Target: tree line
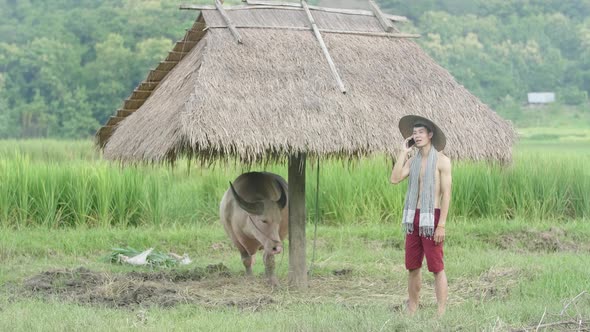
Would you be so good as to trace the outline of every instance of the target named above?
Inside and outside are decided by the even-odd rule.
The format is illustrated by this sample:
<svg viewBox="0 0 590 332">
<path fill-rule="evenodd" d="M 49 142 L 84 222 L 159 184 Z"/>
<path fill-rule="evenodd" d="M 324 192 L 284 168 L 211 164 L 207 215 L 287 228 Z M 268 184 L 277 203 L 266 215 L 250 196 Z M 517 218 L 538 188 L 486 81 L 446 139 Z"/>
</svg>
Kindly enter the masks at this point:
<svg viewBox="0 0 590 332">
<path fill-rule="evenodd" d="M 0 138 L 42 137 L 89 138 L 114 112 L 133 89 L 166 54 L 199 14 L 193 11 L 180 11 L 176 0 L 51 0 L 0 0 Z M 587 105 L 590 88 L 590 0 L 565 1 L 559 0 L 381 0 L 380 4 L 384 11 L 409 17 L 412 23 L 398 25 L 401 31 L 421 33 L 422 37 L 418 41 L 425 50 L 471 91 L 507 118 L 526 101 L 526 93 L 530 91 L 555 91 L 562 104 Z M 191 2 L 211 3 L 204 0 Z"/>
</svg>

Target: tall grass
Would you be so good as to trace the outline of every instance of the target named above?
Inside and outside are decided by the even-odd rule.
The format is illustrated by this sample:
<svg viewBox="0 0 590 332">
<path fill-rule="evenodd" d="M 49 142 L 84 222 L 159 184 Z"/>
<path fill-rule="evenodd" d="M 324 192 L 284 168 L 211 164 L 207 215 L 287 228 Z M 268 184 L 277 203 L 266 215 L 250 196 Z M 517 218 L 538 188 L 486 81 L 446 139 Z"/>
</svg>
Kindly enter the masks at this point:
<svg viewBox="0 0 590 332">
<path fill-rule="evenodd" d="M 590 156 L 580 156 L 576 154 L 559 155 L 555 154 L 543 155 L 525 152 L 517 154 L 514 164 L 509 166 L 491 165 L 469 162 L 456 162 L 453 167 L 453 179 L 452 202 L 450 212 L 452 217 L 479 218 L 484 217 L 546 219 L 558 219 L 563 220 L 590 217 L 590 173 L 585 165 L 589 164 Z M 387 221 L 395 221 L 400 219 L 407 184 L 392 186 L 388 181 L 391 165 L 386 162 L 385 157 L 362 161 L 348 169 L 334 163 L 329 163 L 322 167 L 320 190 L 322 219 L 337 223 Z M 314 202 L 312 193 L 315 185 L 310 182 L 311 194 L 308 190 L 307 203 L 313 214 Z M 315 170 L 311 170 L 310 178 L 315 178 Z"/>
<path fill-rule="evenodd" d="M 157 215 L 161 208 L 162 202 L 152 199 L 158 196 L 163 185 L 159 183 L 153 183 L 159 179 L 133 169 L 121 169 L 102 163 L 91 164 L 79 161 L 68 164 L 44 163 L 32 163 L 27 156 L 16 155 L 13 159 L 0 159 L 0 223 L 7 225 L 25 226 L 31 224 L 39 224 L 51 227 L 70 226 L 85 224 L 91 225 L 140 224 L 149 216 Z"/>
<path fill-rule="evenodd" d="M 101 156 L 99 152 L 91 141 L 79 140 L 32 139 L 28 140 L 0 140 L 0 159 L 11 159 L 19 156 L 26 155 L 31 162 L 48 162 L 65 163 L 73 161 L 93 161 L 100 160 Z"/>
<path fill-rule="evenodd" d="M 90 142 L 66 142 L 64 147 L 48 144 L 46 149 L 39 148 L 43 141 L 17 143 L 14 152 L 6 147 L 16 142 L 0 142 L 0 223 L 8 226 L 45 225 L 49 227 L 64 227 L 80 225 L 100 226 L 119 225 L 208 223 L 218 221 L 218 203 L 229 182 L 246 170 L 238 166 L 216 165 L 211 168 L 199 168 L 180 161 L 175 168 L 164 166 L 145 166 L 121 167 L 84 154 L 85 149 L 93 151 Z M 492 165 L 468 162 L 456 162 L 453 166 L 453 197 L 450 213 L 452 218 L 479 218 L 483 217 L 569 220 L 589 217 L 590 213 L 590 171 L 586 166 L 590 161 L 590 154 L 580 147 L 566 151 L 558 147 L 551 149 L 535 149 L 524 146 L 516 151 L 514 164 L 508 166 Z M 322 161 L 320 172 L 320 214 L 322 222 L 328 224 L 399 222 L 405 196 L 406 184 L 395 186 L 388 183 L 392 162 L 383 156 L 361 160 L 348 164 L 335 161 Z M 310 162 L 307 172 L 307 211 L 309 216 L 315 216 L 316 167 Z M 254 170 L 264 169 L 286 176 L 286 165 L 271 165 L 267 167 L 253 166 Z"/>
</svg>

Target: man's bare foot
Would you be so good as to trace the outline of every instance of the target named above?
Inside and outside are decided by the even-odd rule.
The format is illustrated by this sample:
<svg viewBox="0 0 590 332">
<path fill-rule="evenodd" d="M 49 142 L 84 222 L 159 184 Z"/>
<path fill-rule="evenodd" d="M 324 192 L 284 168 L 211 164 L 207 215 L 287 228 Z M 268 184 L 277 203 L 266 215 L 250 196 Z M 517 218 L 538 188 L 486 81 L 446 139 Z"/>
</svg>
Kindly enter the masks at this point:
<svg viewBox="0 0 590 332">
<path fill-rule="evenodd" d="M 405 303 L 406 311 L 409 316 L 413 316 L 415 315 L 419 305 L 413 304 L 411 306 L 410 301 L 409 299 L 405 301 Z"/>
</svg>

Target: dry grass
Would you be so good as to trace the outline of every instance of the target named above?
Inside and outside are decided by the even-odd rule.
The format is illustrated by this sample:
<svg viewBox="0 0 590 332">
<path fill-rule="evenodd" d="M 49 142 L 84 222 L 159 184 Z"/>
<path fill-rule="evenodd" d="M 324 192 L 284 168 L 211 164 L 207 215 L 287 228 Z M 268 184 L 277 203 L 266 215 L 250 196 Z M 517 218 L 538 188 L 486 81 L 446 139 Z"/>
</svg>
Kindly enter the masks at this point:
<svg viewBox="0 0 590 332">
<path fill-rule="evenodd" d="M 332 304 L 350 307 L 382 306 L 397 310 L 403 310 L 406 297 L 405 279 L 381 278 L 360 276 L 350 273 L 316 276 L 310 280 L 309 290 L 293 290 L 283 285 L 276 289 L 270 288 L 263 278 L 255 277 L 247 277 L 240 274 L 231 274 L 224 265 L 211 265 L 205 269 L 179 270 L 117 274 L 106 272 L 96 272 L 83 268 L 47 271 L 27 279 L 24 284 L 28 296 L 54 297 L 66 301 L 111 307 L 159 306 L 169 307 L 181 304 L 194 304 L 206 307 L 234 307 L 244 310 L 255 311 L 269 307 L 287 307 L 297 304 Z M 459 305 L 467 300 L 475 298 L 483 302 L 501 299 L 507 295 L 524 273 L 519 269 L 490 269 L 476 279 L 459 279 L 450 285 L 450 305 Z M 435 306 L 433 284 L 426 282 L 424 288 L 423 306 Z"/>
<path fill-rule="evenodd" d="M 513 328 L 512 331 L 566 331 L 590 331 L 590 317 L 585 317 L 581 309 L 583 305 L 586 307 L 590 306 L 590 295 L 587 291 L 583 291 L 571 299 L 564 300 L 564 306 L 560 313 L 548 313 L 546 308 L 537 324 L 521 328 Z"/>
</svg>

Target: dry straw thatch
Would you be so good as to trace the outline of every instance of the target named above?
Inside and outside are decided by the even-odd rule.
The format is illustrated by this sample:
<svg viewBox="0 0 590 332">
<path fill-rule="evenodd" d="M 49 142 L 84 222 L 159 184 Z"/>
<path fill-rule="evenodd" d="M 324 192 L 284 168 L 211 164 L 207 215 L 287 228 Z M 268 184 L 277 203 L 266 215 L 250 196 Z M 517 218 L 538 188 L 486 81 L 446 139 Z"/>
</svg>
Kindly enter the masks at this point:
<svg viewBox="0 0 590 332">
<path fill-rule="evenodd" d="M 194 26 L 178 44 L 168 57 L 169 71 L 163 79 L 150 81 L 150 77 L 158 79 L 153 72 L 138 90 L 151 83 L 154 91 L 146 94 L 145 102 L 125 103 L 138 108 L 128 114 L 122 112 L 98 133 L 98 139 L 106 158 L 125 161 L 164 161 L 185 153 L 203 159 L 234 157 L 250 162 L 290 155 L 301 152 L 320 157 L 354 157 L 374 153 L 398 154 L 402 139 L 397 125 L 402 115 L 415 114 L 432 119 L 446 133 L 448 144 L 444 153 L 454 159 L 491 160 L 509 161 L 516 136 L 513 127 L 470 93 L 411 40 L 387 35 L 377 17 L 310 10 L 314 18 L 346 89 L 346 95 L 340 91 L 304 10 L 295 8 L 268 8 L 250 6 L 226 11 L 243 40 L 239 45 L 219 10 L 203 10 Z M 329 32 L 328 30 L 369 33 L 374 35 Z"/>
</svg>

